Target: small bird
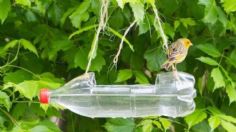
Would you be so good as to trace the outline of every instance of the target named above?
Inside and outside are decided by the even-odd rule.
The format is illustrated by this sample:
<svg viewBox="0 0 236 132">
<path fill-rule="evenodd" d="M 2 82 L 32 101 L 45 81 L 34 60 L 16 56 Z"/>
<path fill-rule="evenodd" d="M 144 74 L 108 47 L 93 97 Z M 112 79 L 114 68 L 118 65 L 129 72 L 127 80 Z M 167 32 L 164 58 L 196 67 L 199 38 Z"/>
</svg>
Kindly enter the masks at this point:
<svg viewBox="0 0 236 132">
<path fill-rule="evenodd" d="M 176 70 L 175 66 L 176 64 L 181 62 L 186 58 L 188 51 L 189 47 L 193 45 L 192 44 L 190 40 L 186 38 L 181 38 L 171 44 L 168 48 L 168 60 L 162 65 L 162 69 L 163 68 L 167 70 L 169 70 L 171 66 L 172 68 L 172 70 Z"/>
</svg>

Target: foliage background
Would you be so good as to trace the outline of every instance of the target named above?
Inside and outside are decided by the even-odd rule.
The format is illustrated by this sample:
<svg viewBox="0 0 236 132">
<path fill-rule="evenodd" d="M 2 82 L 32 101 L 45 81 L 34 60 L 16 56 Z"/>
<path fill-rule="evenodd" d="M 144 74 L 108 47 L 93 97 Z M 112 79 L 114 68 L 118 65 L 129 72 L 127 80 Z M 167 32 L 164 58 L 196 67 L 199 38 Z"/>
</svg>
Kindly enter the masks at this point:
<svg viewBox="0 0 236 132">
<path fill-rule="evenodd" d="M 38 95 L 39 88 L 46 87 L 54 89 L 80 74 L 84 73 L 88 60 L 88 56 L 93 38 L 96 31 L 95 24 L 99 24 L 101 1 L 95 0 L 0 0 L 0 71 L 1 75 L 0 104 L 0 130 L 16 132 L 23 131 L 42 131 L 47 132 L 64 131 L 73 132 L 77 131 L 82 132 L 108 131 L 117 132 L 142 131 L 146 132 L 153 131 L 191 131 L 195 132 L 214 131 L 236 131 L 236 82 L 236 0 L 230 0 L 146 0 L 111 0 L 109 4 L 107 28 L 100 33 L 96 57 L 92 62 L 90 70 L 95 72 L 99 84 L 153 83 L 156 74 L 161 71 L 160 66 L 166 58 L 162 48 L 162 40 L 158 31 L 160 27 L 156 26 L 154 13 L 155 7 L 159 10 L 159 14 L 162 20 L 162 25 L 169 41 L 172 42 L 181 37 L 190 38 L 194 45 L 190 50 L 187 59 L 177 66 L 179 70 L 193 74 L 196 79 L 197 96 L 195 100 L 197 105 L 196 111 L 187 117 L 174 119 L 166 117 L 158 117 L 139 119 L 91 119 L 77 115 L 66 110 L 62 114 L 57 107 L 38 104 Z M 112 67 L 113 58 L 118 49 L 122 35 L 133 21 L 137 22 L 128 33 L 116 67 Z M 50 120 L 53 116 L 61 119 L 60 124 L 61 128 Z M 69 39 L 70 35 L 77 31 L 76 35 Z M 130 50 L 133 46 L 134 51 Z"/>
</svg>

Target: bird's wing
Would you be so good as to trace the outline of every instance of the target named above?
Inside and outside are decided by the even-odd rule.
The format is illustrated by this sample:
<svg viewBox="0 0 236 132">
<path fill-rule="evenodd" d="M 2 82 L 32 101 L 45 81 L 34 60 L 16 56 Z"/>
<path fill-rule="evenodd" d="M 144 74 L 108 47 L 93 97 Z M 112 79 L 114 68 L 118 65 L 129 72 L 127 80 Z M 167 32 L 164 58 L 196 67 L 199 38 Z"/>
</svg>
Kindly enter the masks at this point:
<svg viewBox="0 0 236 132">
<path fill-rule="evenodd" d="M 182 47 L 181 43 L 176 42 L 172 44 L 169 49 L 169 57 L 168 57 L 170 61 L 175 60 L 179 57 L 177 56 L 182 56 L 183 53 L 184 55 L 183 45 Z"/>
</svg>

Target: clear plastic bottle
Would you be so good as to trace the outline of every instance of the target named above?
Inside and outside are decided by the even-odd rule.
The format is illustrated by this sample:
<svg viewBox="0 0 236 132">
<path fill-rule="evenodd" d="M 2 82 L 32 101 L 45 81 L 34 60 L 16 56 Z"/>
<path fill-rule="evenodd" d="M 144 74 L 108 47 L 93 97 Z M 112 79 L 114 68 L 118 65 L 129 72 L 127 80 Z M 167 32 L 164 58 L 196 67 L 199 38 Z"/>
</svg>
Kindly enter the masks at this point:
<svg viewBox="0 0 236 132">
<path fill-rule="evenodd" d="M 184 116 L 192 112 L 195 108 L 194 97 L 196 96 L 196 92 L 194 88 L 195 80 L 193 76 L 189 74 L 181 72 L 175 74 L 172 72 L 165 73 L 157 74 L 155 85 L 96 85 L 94 73 L 89 73 L 78 77 L 72 80 L 62 87 L 56 90 L 50 91 L 46 89 L 42 89 L 40 92 L 40 103 L 55 103 L 60 105 L 78 114 L 89 117 L 137 117 L 156 116 L 160 116 L 162 115 L 171 117 L 175 117 Z"/>
</svg>

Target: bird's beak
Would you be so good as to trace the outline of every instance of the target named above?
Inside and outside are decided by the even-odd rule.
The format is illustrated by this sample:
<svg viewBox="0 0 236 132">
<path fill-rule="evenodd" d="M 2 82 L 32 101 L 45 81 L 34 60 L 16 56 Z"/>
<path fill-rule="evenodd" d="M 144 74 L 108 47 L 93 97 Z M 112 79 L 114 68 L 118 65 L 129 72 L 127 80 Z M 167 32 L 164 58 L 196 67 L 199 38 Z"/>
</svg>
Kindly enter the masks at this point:
<svg viewBox="0 0 236 132">
<path fill-rule="evenodd" d="M 191 46 L 193 46 L 192 42 L 190 45 Z"/>
</svg>

